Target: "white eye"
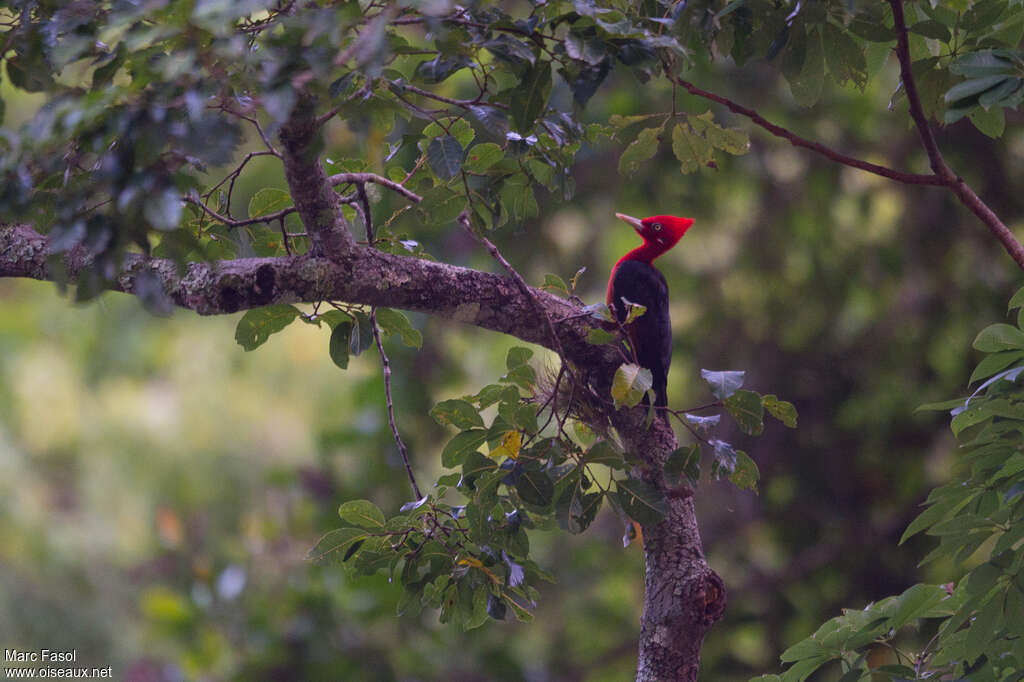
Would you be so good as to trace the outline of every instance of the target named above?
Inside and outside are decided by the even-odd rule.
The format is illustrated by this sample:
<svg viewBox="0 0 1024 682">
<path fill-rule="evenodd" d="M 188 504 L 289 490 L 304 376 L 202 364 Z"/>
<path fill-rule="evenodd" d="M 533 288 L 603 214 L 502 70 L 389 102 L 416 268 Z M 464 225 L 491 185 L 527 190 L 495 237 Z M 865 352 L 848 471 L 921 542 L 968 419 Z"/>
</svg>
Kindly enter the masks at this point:
<svg viewBox="0 0 1024 682">
<path fill-rule="evenodd" d="M 655 231 L 661 231 L 662 227 L 662 223 L 654 223 L 651 228 Z"/>
</svg>

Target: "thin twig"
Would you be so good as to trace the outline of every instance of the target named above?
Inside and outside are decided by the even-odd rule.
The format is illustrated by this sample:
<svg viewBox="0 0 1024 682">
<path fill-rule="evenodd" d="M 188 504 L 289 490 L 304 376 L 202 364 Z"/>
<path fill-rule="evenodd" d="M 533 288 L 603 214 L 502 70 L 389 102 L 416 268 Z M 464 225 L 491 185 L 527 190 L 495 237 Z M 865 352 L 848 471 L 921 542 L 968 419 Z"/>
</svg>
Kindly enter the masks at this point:
<svg viewBox="0 0 1024 682">
<path fill-rule="evenodd" d="M 484 102 L 483 97 L 486 93 L 483 89 L 476 98 L 470 100 L 460 100 L 436 94 L 404 82 L 399 87 L 404 90 L 411 92 L 430 99 L 466 109 Z M 490 106 L 506 110 L 510 107 L 506 104 L 498 102 L 485 102 Z"/>
<path fill-rule="evenodd" d="M 365 188 L 365 183 L 359 182 L 356 186 L 356 192 L 363 217 L 364 224 L 367 237 L 368 245 L 373 246 L 375 240 L 369 200 Z"/>
<path fill-rule="evenodd" d="M 327 177 L 332 186 L 343 184 L 354 184 L 371 182 L 372 183 L 379 184 L 401 194 L 412 202 L 417 203 L 421 201 L 422 197 L 414 192 L 406 188 L 401 184 L 379 175 L 372 173 L 340 173 Z"/>
<path fill-rule="evenodd" d="M 294 207 L 289 207 L 270 214 L 246 219 L 239 220 L 227 217 L 210 208 L 196 197 L 186 195 L 182 197 L 183 201 L 197 206 L 215 220 L 231 228 L 235 228 L 260 223 L 267 223 L 281 219 L 298 210 Z"/>
<path fill-rule="evenodd" d="M 551 318 L 547 311 L 541 304 L 525 281 L 515 268 L 503 257 L 495 245 L 484 236 L 476 233 L 472 229 L 468 213 L 464 210 L 458 217 L 459 223 L 482 244 L 492 257 L 496 261 L 505 269 L 515 282 L 524 295 L 529 299 L 545 321 L 552 343 L 559 357 L 561 367 L 553 389 L 552 410 L 556 415 L 558 411 L 558 394 L 560 382 L 567 369 L 572 383 L 578 381 L 571 369 L 567 367 L 564 350 Z M 563 428 L 565 420 L 561 419 L 559 423 L 559 431 Z"/>
<path fill-rule="evenodd" d="M 376 317 L 376 307 L 372 307 L 369 318 L 376 346 L 382 362 L 386 402 L 389 423 L 393 436 L 402 458 L 416 500 L 420 500 L 423 496 L 418 486 L 409 461 L 407 449 L 398 431 L 395 419 L 391 387 L 391 369 L 389 359 L 384 349 Z"/>
<path fill-rule="evenodd" d="M 902 0 L 888 0 L 892 9 L 897 39 L 896 52 L 900 66 L 902 83 L 908 99 L 910 115 L 917 128 L 924 148 L 929 158 L 931 168 L 935 175 L 942 179 L 944 184 L 948 184 L 956 178 L 944 161 L 933 133 L 924 114 L 912 69 L 909 47 L 909 40 L 903 11 Z"/>
</svg>

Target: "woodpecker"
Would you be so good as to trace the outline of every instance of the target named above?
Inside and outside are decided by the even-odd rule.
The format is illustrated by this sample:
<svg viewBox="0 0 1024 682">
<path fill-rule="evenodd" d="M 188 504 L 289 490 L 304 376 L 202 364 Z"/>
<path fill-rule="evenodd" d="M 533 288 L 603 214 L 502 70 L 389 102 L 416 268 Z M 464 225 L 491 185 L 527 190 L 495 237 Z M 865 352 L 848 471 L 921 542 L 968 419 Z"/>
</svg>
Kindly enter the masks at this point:
<svg viewBox="0 0 1024 682">
<path fill-rule="evenodd" d="M 662 273 L 653 266 L 653 261 L 676 245 L 694 221 L 690 218 L 662 215 L 639 219 L 616 212 L 616 217 L 632 226 L 643 240 L 643 244 L 625 254 L 612 268 L 607 291 L 607 302 L 620 322 L 625 321 L 628 311 L 626 301 L 644 306 L 647 311 L 627 326 L 626 330 L 640 366 L 651 371 L 655 396 L 655 407 L 667 407 L 666 386 L 672 351 L 672 334 L 667 283 Z"/>
</svg>

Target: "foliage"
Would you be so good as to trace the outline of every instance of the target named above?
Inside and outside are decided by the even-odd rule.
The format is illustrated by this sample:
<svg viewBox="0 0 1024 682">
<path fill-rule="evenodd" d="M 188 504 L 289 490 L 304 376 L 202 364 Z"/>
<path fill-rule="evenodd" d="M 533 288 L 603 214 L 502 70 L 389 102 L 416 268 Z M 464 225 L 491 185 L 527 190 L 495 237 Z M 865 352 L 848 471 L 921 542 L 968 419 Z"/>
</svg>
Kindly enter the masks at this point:
<svg viewBox="0 0 1024 682">
<path fill-rule="evenodd" d="M 511 18 L 503 10 L 470 5 L 461 15 L 397 9 L 390 25 L 377 4 L 337 3 L 290 14 L 270 2 L 159 2 L 8 3 L 0 10 L 5 81 L 0 111 L 8 120 L 27 92 L 46 103 L 20 132 L 4 128 L 0 142 L 0 206 L 5 219 L 24 219 L 50 234 L 57 252 L 79 245 L 101 256 L 74 291 L 81 300 L 97 294 L 111 277 L 121 252 L 138 249 L 183 261 L 301 252 L 308 248 L 279 177 L 266 170 L 268 144 L 293 107 L 297 83 L 313 89 L 368 145 L 340 144 L 337 130 L 324 132 L 324 145 L 332 172 L 375 170 L 424 194 L 415 212 L 399 206 L 388 192 L 371 192 L 378 249 L 421 256 L 448 245 L 441 235 L 463 208 L 472 205 L 475 229 L 501 229 L 531 246 L 519 261 L 563 258 L 559 272 L 574 272 L 584 256 L 599 273 L 601 253 L 545 255 L 521 233 L 536 224 L 538 242 L 556 252 L 555 197 L 574 196 L 592 241 L 609 194 L 607 143 L 616 146 L 619 171 L 632 180 L 615 189 L 617 199 L 649 207 L 651 197 L 707 215 L 723 242 L 684 261 L 700 288 L 677 276 L 672 292 L 695 307 L 677 344 L 676 372 L 707 366 L 747 366 L 787 398 L 797 394 L 817 425 L 827 423 L 839 435 L 828 447 L 812 429 L 757 456 L 772 485 L 760 516 L 706 492 L 709 526 L 728 529 L 705 539 L 720 561 L 772 573 L 771 551 L 793 555 L 808 542 L 849 549 L 852 500 L 881 500 L 872 519 L 893 515 L 921 474 L 891 454 L 893 446 L 925 453 L 919 427 L 897 423 L 910 381 L 917 394 L 940 390 L 955 379 L 961 337 L 992 296 L 975 281 L 997 289 L 1006 276 L 992 269 L 993 256 L 931 198 L 910 200 L 773 151 L 731 159 L 747 149 L 746 135 L 726 123 L 725 112 L 679 98 L 658 81 L 662 56 L 774 109 L 787 101 L 755 67 L 762 57 L 779 68 L 793 97 L 804 107 L 824 99 L 830 121 L 810 112 L 779 111 L 792 125 L 842 125 L 853 147 L 901 137 L 904 127 L 865 114 L 863 102 L 834 84 L 864 89 L 871 106 L 882 112 L 896 84 L 881 67 L 896 38 L 886 2 L 776 4 L 746 1 L 607 5 L 555 2 Z M 987 1 L 908 4 L 912 52 L 926 111 L 942 122 L 964 115 L 985 134 L 1002 134 L 1003 108 L 1019 105 L 1020 8 L 1016 2 Z M 238 339 L 257 344 L 284 322 L 329 323 L 331 358 L 341 368 L 373 343 L 368 310 L 293 310 L 238 324 Z M 732 600 L 738 620 L 717 629 L 723 639 L 752 631 L 747 617 L 774 624 L 807 623 L 828 600 L 802 598 L 791 583 L 768 598 Z M 848 574 L 835 567 L 806 578 L 807 588 L 839 600 L 864 593 L 873 578 L 849 551 Z M 676 479 L 698 473 L 696 448 L 677 451 L 665 467 Z M 379 325 L 413 348 L 417 330 L 376 310 Z M 704 660 L 747 666 L 758 657 L 721 645 Z M 707 435 L 717 472 L 743 452 Z M 960 124 L 947 140 L 965 155 L 979 142 Z M 723 55 L 755 69 L 756 83 L 710 60 Z M 796 414 L 766 394 L 760 406 L 789 425 Z M 946 314 L 917 310 L 904 328 L 902 301 L 931 302 Z M 755 400 L 739 395 L 729 414 L 757 415 Z M 702 435 L 715 417 L 683 416 Z M 600 188 L 586 187 L 577 168 L 606 179 Z M 838 472 L 820 459 L 827 446 L 843 464 Z M 988 161 L 1011 159 L 1007 150 L 983 147 Z M 894 326 L 916 342 L 899 343 L 885 331 Z M 756 543 L 724 542 L 745 530 Z M 758 249 L 724 248 L 722 243 L 758 243 Z M 736 579 L 736 594 L 750 596 L 753 588 Z M 283 213 L 278 219 L 235 225 L 241 221 Z M 801 319 L 790 319 L 795 300 L 801 302 Z M 96 341 L 99 356 L 114 344 Z"/>
<path fill-rule="evenodd" d="M 342 503 L 338 513 L 347 525 L 325 534 L 309 554 L 314 563 L 340 565 L 353 574 L 373 574 L 383 569 L 406 589 L 398 610 L 440 609 L 440 622 L 453 622 L 468 630 L 484 624 L 488 617 L 502 621 L 510 613 L 520 620 L 530 620 L 539 595 L 537 581 L 554 579 L 531 558 L 528 529 L 550 530 L 557 527 L 576 535 L 588 529 L 605 501 L 627 523 L 623 543 L 629 545 L 633 521 L 641 526 L 659 523 L 667 513 L 666 492 L 636 476 L 650 466 L 641 453 L 628 452 L 611 434 L 595 438 L 586 422 L 569 429 L 569 406 L 558 407 L 558 389 L 545 397 L 527 348 L 513 347 L 507 352 L 505 376 L 472 395 L 438 402 L 430 413 L 439 424 L 458 430 L 441 451 L 442 465 L 453 472 L 441 475 L 426 496 L 403 505 L 397 515 L 388 517 L 369 500 Z M 699 442 L 670 457 L 664 468 L 673 485 L 679 485 L 682 471 L 692 486 L 700 479 L 700 446 L 711 454 L 713 478 L 727 478 L 740 487 L 755 490 L 759 474 L 755 462 L 728 443 L 704 435 L 721 417 L 686 415 L 684 421 Z M 751 391 L 741 391 L 743 372 L 703 372 L 719 400 L 703 407 L 725 407 L 747 434 L 763 431 L 762 397 Z M 649 372 L 629 363 L 623 367 L 648 374 L 646 389 L 634 389 L 634 406 L 650 387 Z M 795 419 L 794 406 L 765 395 L 764 399 Z"/>
<path fill-rule="evenodd" d="M 610 117 L 607 125 L 585 123 L 579 113 L 614 69 L 626 69 L 643 81 L 726 54 L 741 65 L 763 58 L 778 63 L 798 103 L 809 107 L 819 99 L 826 76 L 862 88 L 895 39 L 889 5 L 881 0 L 851 5 L 837 1 L 795 6 L 754 1 L 603 5 L 584 0 L 537 3 L 519 17 L 487 5 L 409 9 L 373 3 L 340 2 L 296 12 L 272 2 L 192 2 L 118 3 L 81 0 L 70 4 L 17 2 L 5 8 L 4 69 L 14 88 L 47 96 L 46 106 L 19 132 L 4 131 L 0 207 L 9 219 L 28 219 L 51 236 L 55 254 L 83 244 L 98 257 L 77 291 L 80 298 L 92 297 L 113 277 L 122 252 L 133 247 L 185 260 L 249 254 L 272 255 L 306 247 L 304 239 L 266 224 L 289 206 L 284 192 L 250 204 L 245 226 L 234 225 L 232 189 L 247 160 L 219 183 L 207 182 L 205 172 L 231 163 L 246 137 L 245 126 L 254 127 L 267 145 L 259 154 L 276 154 L 270 139 L 294 111 L 297 84 L 330 105 L 339 117 L 390 143 L 383 173 L 424 196 L 416 214 L 424 227 L 446 225 L 466 209 L 476 229 L 491 229 L 538 216 L 537 188 L 571 198 L 575 187 L 569 170 L 582 145 L 610 134 L 623 146 L 619 171 L 631 176 L 671 133 L 671 147 L 685 173 L 716 165 L 715 153 L 744 154 L 750 148 L 745 132 L 721 126 L 710 109 Z M 1024 19 L 1011 0 L 910 5 L 910 46 L 926 112 L 950 123 L 966 114 L 986 135 L 1002 134 L 1005 108 L 1015 108 L 1024 96 L 1020 43 Z M 382 246 L 402 243 L 415 228 L 397 218 L 404 208 L 383 208 Z M 476 96 L 458 100 L 436 92 L 451 83 L 475 82 Z M 574 108 L 556 103 L 556 83 L 569 88 Z M 366 160 L 336 161 L 338 171 L 363 171 Z"/>
<path fill-rule="evenodd" d="M 951 428 L 959 444 L 957 475 L 947 484 L 933 490 L 926 501 L 927 508 L 906 528 L 900 543 L 924 530 L 940 542 L 920 563 L 942 562 L 962 574 L 944 585 L 916 584 L 897 596 L 887 598 L 829 620 L 810 637 L 788 648 L 780 658 L 790 666 L 782 675 L 762 676 L 761 680 L 803 680 L 829 661 L 841 661 L 845 679 L 920 680 L 927 679 L 1016 680 L 1024 670 L 1024 501 L 1024 390 L 1018 380 L 1024 369 L 1024 288 L 1010 301 L 1010 311 L 1020 308 L 1016 326 L 997 324 L 985 328 L 974 341 L 975 348 L 986 353 L 971 378 L 984 381 L 969 398 L 928 405 L 920 409 L 951 410 Z M 905 651 L 900 642 L 907 627 L 934 633 L 924 646 L 914 651 Z M 884 647 L 892 655 L 877 657 L 873 653 Z"/>
</svg>

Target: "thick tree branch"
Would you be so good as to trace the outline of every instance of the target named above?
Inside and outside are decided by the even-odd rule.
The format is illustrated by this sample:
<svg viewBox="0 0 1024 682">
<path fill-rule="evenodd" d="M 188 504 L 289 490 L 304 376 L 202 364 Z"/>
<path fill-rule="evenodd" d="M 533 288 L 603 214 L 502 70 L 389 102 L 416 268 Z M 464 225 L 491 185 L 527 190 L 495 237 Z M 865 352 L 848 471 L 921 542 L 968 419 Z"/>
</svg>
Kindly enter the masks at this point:
<svg viewBox="0 0 1024 682">
<path fill-rule="evenodd" d="M 608 347 L 588 344 L 585 337 L 592 324 L 588 318 L 577 316 L 579 309 L 564 299 L 531 287 L 527 296 L 512 278 L 442 263 L 386 253 L 353 243 L 351 250 L 336 260 L 306 256 L 246 258 L 210 263 L 190 263 L 182 275 L 175 261 L 145 257 L 139 254 L 126 254 L 121 272 L 113 283 L 112 289 L 134 294 L 137 273 L 147 268 L 155 272 L 173 303 L 205 315 L 225 314 L 276 303 L 297 303 L 330 300 L 419 311 L 508 334 L 553 349 L 547 318 L 562 320 L 557 335 L 567 358 L 598 373 L 617 367 L 619 357 Z M 53 282 L 49 266 L 49 239 L 25 225 L 0 226 L 0 277 L 23 277 Z M 77 248 L 62 257 L 71 284 L 92 259 L 83 248 Z"/>
<path fill-rule="evenodd" d="M 310 238 L 312 255 L 338 260 L 351 252 L 355 243 L 341 210 L 341 201 L 329 180 L 317 153 L 317 139 L 320 129 L 315 111 L 315 99 L 305 94 L 300 94 L 292 113 L 280 130 L 281 150 L 286 180 L 296 208 Z"/>
</svg>

